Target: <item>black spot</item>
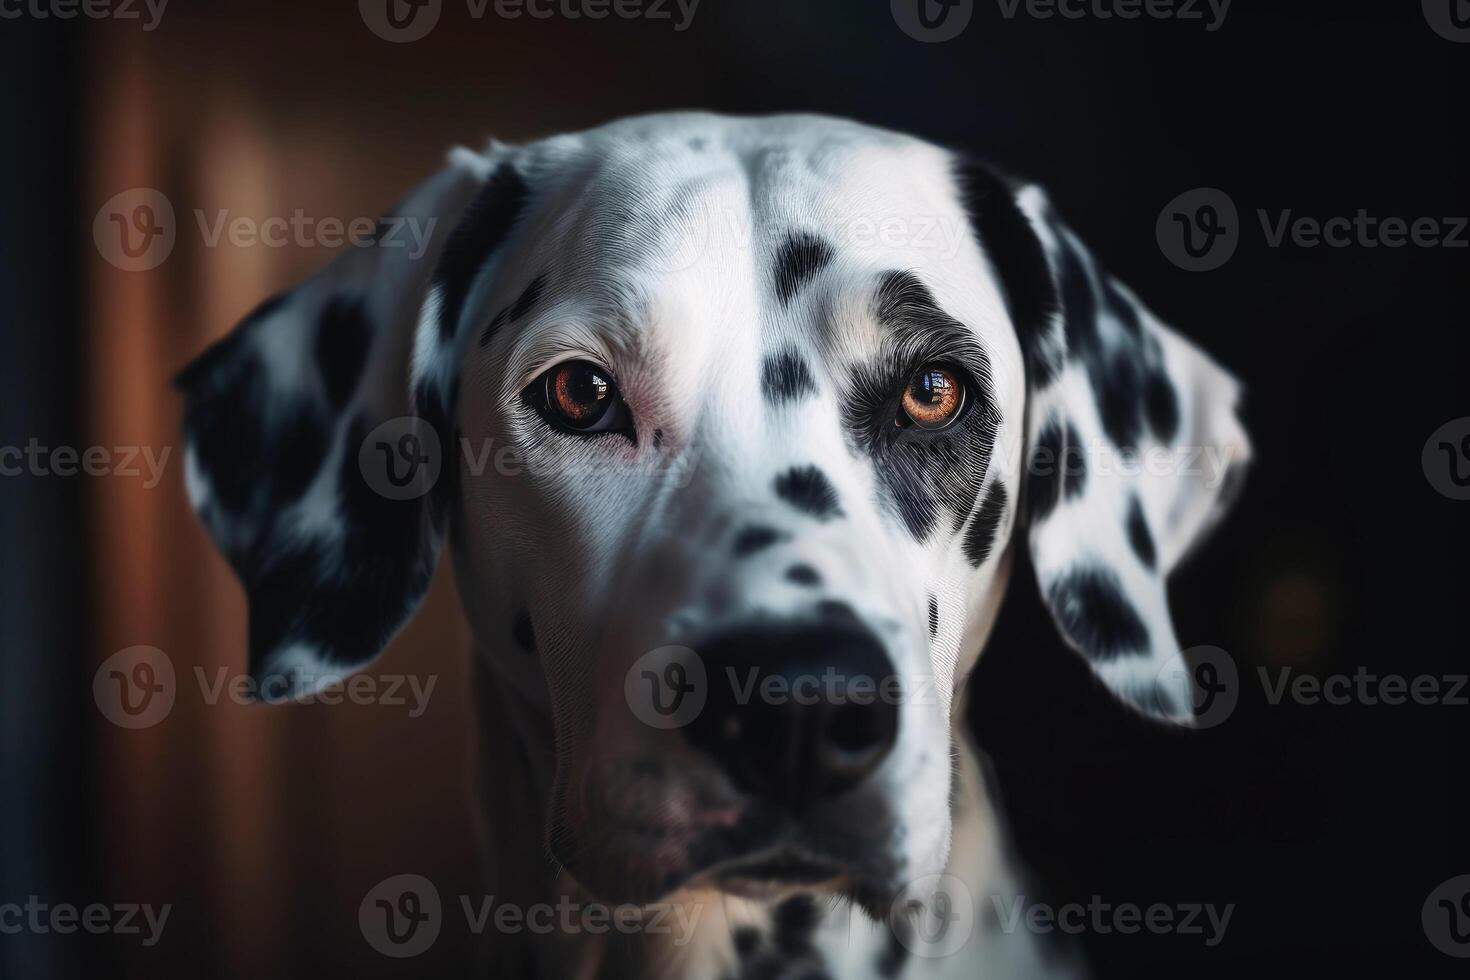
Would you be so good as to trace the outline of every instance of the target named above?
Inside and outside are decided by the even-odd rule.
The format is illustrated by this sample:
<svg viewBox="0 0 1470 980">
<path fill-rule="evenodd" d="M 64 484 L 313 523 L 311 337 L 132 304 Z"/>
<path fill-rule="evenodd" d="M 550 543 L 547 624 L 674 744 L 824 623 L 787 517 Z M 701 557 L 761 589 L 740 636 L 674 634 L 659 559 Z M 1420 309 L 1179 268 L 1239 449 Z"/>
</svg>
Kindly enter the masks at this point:
<svg viewBox="0 0 1470 980">
<path fill-rule="evenodd" d="M 819 915 L 815 901 L 810 895 L 799 895 L 786 900 L 776 907 L 772 918 L 774 943 L 780 951 L 789 955 L 805 953 L 810 947 L 813 931 L 818 923 Z"/>
<path fill-rule="evenodd" d="M 928 598 L 928 626 L 931 639 L 937 637 L 939 625 L 939 609 L 937 597 L 931 594 Z"/>
<path fill-rule="evenodd" d="M 519 320 L 533 310 L 543 294 L 547 278 L 544 274 L 535 278 L 526 288 L 512 306 L 510 312 L 511 321 Z"/>
<path fill-rule="evenodd" d="M 1031 521 L 1041 520 L 1049 515 L 1063 495 L 1069 500 L 1079 496 L 1085 488 L 1087 476 L 1085 450 L 1079 433 L 1070 422 L 1063 424 L 1051 416 L 1043 427 L 1029 463 L 1027 496 Z"/>
<path fill-rule="evenodd" d="M 1088 658 L 1099 661 L 1110 660 L 1122 655 L 1147 650 L 1148 632 L 1138 613 L 1123 594 L 1116 573 L 1103 567 L 1089 566 L 1075 569 L 1053 582 L 1047 591 L 1047 600 L 1062 630 Z"/>
<path fill-rule="evenodd" d="M 513 637 L 517 643 L 525 652 L 533 654 L 537 652 L 536 640 L 533 625 L 528 610 L 521 609 L 515 614 L 512 631 Z"/>
<path fill-rule="evenodd" d="M 821 584 L 821 576 L 812 566 L 804 564 L 796 564 L 787 569 L 785 576 L 789 581 L 799 585 L 814 587 Z"/>
<path fill-rule="evenodd" d="M 510 164 L 504 163 L 492 174 L 474 200 L 467 206 L 461 219 L 449 236 L 434 276 L 434 284 L 442 289 L 442 301 L 439 312 L 441 341 L 449 341 L 453 336 L 469 289 L 484 263 L 507 237 L 521 211 L 527 196 L 527 188 L 521 175 Z"/>
<path fill-rule="evenodd" d="M 249 629 L 252 671 L 259 678 L 265 656 L 283 644 L 302 642 L 315 648 L 330 665 L 355 665 L 375 655 L 426 590 L 435 563 L 436 541 L 426 534 L 422 500 L 394 501 L 370 488 L 358 467 L 357 451 L 371 426 L 360 416 L 348 427 L 345 452 L 337 475 L 343 534 L 337 547 L 315 542 L 284 549 L 262 550 L 236 565 L 250 598 Z"/>
<path fill-rule="evenodd" d="M 809 233 L 797 233 L 788 237 L 778 250 L 774 266 L 774 280 L 777 297 L 783 305 L 789 304 L 802 287 L 831 262 L 834 254 L 831 246 L 823 240 Z"/>
<path fill-rule="evenodd" d="M 1150 371 L 1145 388 L 1145 406 L 1151 430 L 1161 442 L 1167 444 L 1172 442 L 1177 433 L 1179 422 L 1179 411 L 1177 397 L 1174 387 L 1162 370 Z"/>
<path fill-rule="evenodd" d="M 826 599 L 817 604 L 817 613 L 825 619 L 840 623 L 856 626 L 861 622 L 859 617 L 849 604 L 840 600 Z"/>
<path fill-rule="evenodd" d="M 972 566 L 977 567 L 990 557 L 995 540 L 1007 506 L 1008 495 L 1004 485 L 998 482 L 993 485 L 965 534 L 963 544 L 965 555 Z"/>
<path fill-rule="evenodd" d="M 314 348 L 315 360 L 329 404 L 335 409 L 341 409 L 352 396 L 359 383 L 372 336 L 363 301 L 360 297 L 338 296 L 332 298 L 319 318 Z"/>
<path fill-rule="evenodd" d="M 774 488 L 777 495 L 795 508 L 820 520 L 826 520 L 841 515 L 837 492 L 822 472 L 814 466 L 793 467 L 776 478 Z"/>
<path fill-rule="evenodd" d="M 733 545 L 733 554 L 737 557 L 745 557 L 760 551 L 781 540 L 783 535 L 774 529 L 763 526 L 751 526 L 743 529 L 736 535 Z"/>
<path fill-rule="evenodd" d="M 1042 243 L 1029 219 L 1020 209 L 1009 187 L 999 176 L 977 161 L 962 158 L 956 165 L 956 177 L 974 233 L 996 275 L 1023 352 L 1030 384 L 1038 388 L 1049 384 L 1060 371 L 1063 355 L 1052 325 L 1060 303 Z"/>
<path fill-rule="evenodd" d="M 735 929 L 733 935 L 734 949 L 743 958 L 752 956 L 760 946 L 761 937 L 758 930 L 749 926 L 742 926 Z"/>
<path fill-rule="evenodd" d="M 1139 499 L 1135 495 L 1130 497 L 1126 524 L 1129 541 L 1135 553 L 1147 568 L 1154 569 L 1156 561 L 1156 553 L 1153 539 L 1148 527 Z"/>
<path fill-rule="evenodd" d="M 1027 494 L 1030 521 L 1038 521 L 1044 519 L 1053 511 L 1061 496 L 1062 481 L 1061 464 L 1064 448 L 1063 427 L 1053 416 L 1047 420 L 1040 433 L 1029 463 Z"/>
<path fill-rule="evenodd" d="M 762 365 L 761 386 L 764 399 L 771 405 L 794 400 L 816 393 L 816 386 L 805 361 L 793 350 L 785 350 L 765 358 Z"/>
<path fill-rule="evenodd" d="M 1074 499 L 1081 495 L 1086 486 L 1087 474 L 1086 452 L 1080 435 L 1070 421 L 1066 425 L 1066 446 L 1060 462 L 1064 494 L 1067 499 Z"/>
</svg>

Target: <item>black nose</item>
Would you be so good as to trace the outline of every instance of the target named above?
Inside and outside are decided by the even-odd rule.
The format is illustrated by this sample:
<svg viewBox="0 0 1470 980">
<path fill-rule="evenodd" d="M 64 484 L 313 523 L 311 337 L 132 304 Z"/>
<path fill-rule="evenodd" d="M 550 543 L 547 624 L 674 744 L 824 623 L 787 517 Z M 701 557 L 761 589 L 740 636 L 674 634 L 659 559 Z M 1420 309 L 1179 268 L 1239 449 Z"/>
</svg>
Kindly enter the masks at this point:
<svg viewBox="0 0 1470 980">
<path fill-rule="evenodd" d="M 871 773 L 891 749 L 897 737 L 899 684 L 877 639 L 858 627 L 762 627 L 724 633 L 698 648 L 707 673 L 709 696 L 701 712 L 685 729 L 688 737 L 724 768 L 737 783 L 751 793 L 794 808 L 839 794 Z"/>
</svg>

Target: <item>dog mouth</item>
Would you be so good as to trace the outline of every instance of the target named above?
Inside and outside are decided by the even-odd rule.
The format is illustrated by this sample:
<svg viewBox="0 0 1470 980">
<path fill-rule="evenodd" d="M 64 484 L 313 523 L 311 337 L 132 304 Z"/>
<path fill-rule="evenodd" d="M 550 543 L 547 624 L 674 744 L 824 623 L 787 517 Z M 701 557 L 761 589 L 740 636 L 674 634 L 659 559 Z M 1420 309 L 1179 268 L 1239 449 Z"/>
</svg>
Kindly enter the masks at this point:
<svg viewBox="0 0 1470 980">
<path fill-rule="evenodd" d="M 725 862 L 709 871 L 710 877 L 728 890 L 737 892 L 758 891 L 792 885 L 811 886 L 828 885 L 838 888 L 851 871 L 833 861 L 788 848 L 780 848 L 766 853 Z"/>
</svg>

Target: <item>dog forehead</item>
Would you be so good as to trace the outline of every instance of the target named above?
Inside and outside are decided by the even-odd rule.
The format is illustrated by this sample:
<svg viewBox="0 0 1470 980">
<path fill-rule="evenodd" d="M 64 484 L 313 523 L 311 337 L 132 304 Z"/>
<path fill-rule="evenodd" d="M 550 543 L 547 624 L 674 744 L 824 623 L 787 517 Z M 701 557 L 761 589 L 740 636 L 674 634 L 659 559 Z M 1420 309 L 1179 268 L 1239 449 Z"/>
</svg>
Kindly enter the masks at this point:
<svg viewBox="0 0 1470 980">
<path fill-rule="evenodd" d="M 532 185 L 544 187 L 533 250 L 561 270 L 560 280 L 621 294 L 634 293 L 669 315 L 649 319 L 692 326 L 688 319 L 720 315 L 725 328 L 743 323 L 754 328 L 771 317 L 799 320 L 799 313 L 785 312 L 781 264 L 808 262 L 816 254 L 836 287 L 827 291 L 836 301 L 827 313 L 846 328 L 835 336 L 839 347 L 872 349 L 878 337 L 868 309 L 880 277 L 894 271 L 914 272 L 948 312 L 977 332 L 1004 373 L 1017 347 L 997 282 L 971 228 L 954 176 L 954 154 L 926 141 L 849 121 L 810 115 L 731 117 L 700 113 L 675 113 L 632 118 L 578 134 L 550 138 L 526 148 L 525 166 Z"/>
</svg>

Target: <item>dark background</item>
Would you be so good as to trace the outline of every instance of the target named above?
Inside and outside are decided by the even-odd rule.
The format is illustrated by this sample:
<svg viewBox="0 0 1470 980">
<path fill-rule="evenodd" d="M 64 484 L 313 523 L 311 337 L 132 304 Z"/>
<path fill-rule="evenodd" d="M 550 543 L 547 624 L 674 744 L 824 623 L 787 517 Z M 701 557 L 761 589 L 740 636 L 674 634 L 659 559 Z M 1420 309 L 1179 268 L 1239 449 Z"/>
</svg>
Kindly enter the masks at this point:
<svg viewBox="0 0 1470 980">
<path fill-rule="evenodd" d="M 1236 904 L 1224 943 L 1208 950 L 1196 936 L 1084 936 L 1090 958 L 1104 977 L 1298 975 L 1347 966 L 1429 977 L 1464 969 L 1425 941 L 1419 908 L 1439 882 L 1470 870 L 1460 789 L 1469 707 L 1269 705 L 1254 668 L 1407 675 L 1463 673 L 1468 507 L 1435 493 L 1420 468 L 1420 447 L 1441 423 L 1468 414 L 1465 249 L 1268 248 L 1254 211 L 1412 217 L 1470 215 L 1462 144 L 1470 48 L 1435 36 L 1415 3 L 1237 2 L 1214 34 L 1197 22 L 1005 19 L 986 1 L 957 40 L 922 45 L 898 30 L 885 0 L 704 0 L 688 32 L 652 21 L 473 20 L 452 0 L 428 39 L 392 46 L 368 33 L 351 4 L 173 2 L 153 33 L 127 22 L 0 21 L 0 198 L 0 415 L 4 445 L 173 444 L 179 410 L 166 377 L 262 298 L 326 263 L 321 248 L 264 256 L 186 242 L 156 271 L 125 274 L 102 263 L 90 233 L 100 203 L 129 186 L 159 187 L 177 204 L 267 214 L 376 215 L 457 143 L 526 139 L 643 111 L 687 107 L 746 113 L 803 110 L 842 114 L 972 150 L 1041 183 L 1091 248 L 1158 313 L 1243 376 L 1257 461 L 1231 520 L 1171 581 L 1180 641 L 1224 647 L 1241 667 L 1241 705 L 1221 727 L 1185 734 L 1137 722 L 1107 700 L 1055 638 L 1029 589 L 1017 587 L 976 678 L 973 713 L 1019 843 L 1046 900 Z M 1 478 L 0 647 L 0 900 L 174 902 L 164 940 L 151 950 L 118 936 L 0 935 L 0 976 L 389 975 L 462 972 L 471 937 L 446 933 L 428 956 L 397 963 L 368 950 L 356 928 L 356 903 L 375 881 L 406 870 L 428 875 L 443 894 L 478 893 L 466 776 L 463 630 L 444 569 L 421 618 L 379 664 L 441 673 L 441 700 L 418 722 L 357 708 L 263 712 L 184 705 L 147 733 L 114 729 L 91 702 L 91 672 L 112 651 L 142 642 L 166 648 L 177 666 L 244 663 L 243 599 L 185 509 L 177 465 L 153 492 L 105 479 Z M 1200 185 L 1226 190 L 1246 224 L 1239 252 L 1220 271 L 1187 274 L 1160 254 L 1153 222 L 1171 197 Z"/>
</svg>

